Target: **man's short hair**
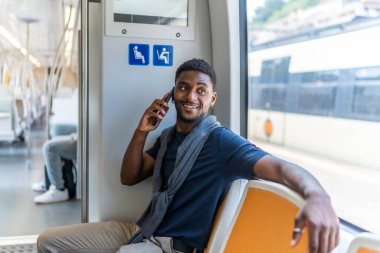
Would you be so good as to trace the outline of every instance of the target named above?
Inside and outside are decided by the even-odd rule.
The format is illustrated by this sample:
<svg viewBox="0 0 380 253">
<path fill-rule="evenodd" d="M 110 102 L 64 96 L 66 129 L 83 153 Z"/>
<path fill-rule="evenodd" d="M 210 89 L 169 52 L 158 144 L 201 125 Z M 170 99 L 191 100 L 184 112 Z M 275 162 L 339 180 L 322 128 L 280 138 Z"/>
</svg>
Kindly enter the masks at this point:
<svg viewBox="0 0 380 253">
<path fill-rule="evenodd" d="M 187 61 L 181 64 L 176 71 L 175 79 L 175 83 L 176 82 L 180 74 L 184 71 L 190 71 L 192 70 L 201 72 L 209 76 L 213 85 L 214 89 L 216 85 L 216 75 L 214 70 L 212 66 L 208 63 L 202 59 L 193 58 L 193 59 Z"/>
</svg>

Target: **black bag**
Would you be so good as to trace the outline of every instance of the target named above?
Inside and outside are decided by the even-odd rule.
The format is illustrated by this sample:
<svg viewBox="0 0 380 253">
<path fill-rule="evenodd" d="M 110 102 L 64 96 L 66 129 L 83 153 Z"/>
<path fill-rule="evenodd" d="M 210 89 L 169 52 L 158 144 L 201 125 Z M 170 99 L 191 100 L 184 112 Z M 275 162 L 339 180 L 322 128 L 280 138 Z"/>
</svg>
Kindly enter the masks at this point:
<svg viewBox="0 0 380 253">
<path fill-rule="evenodd" d="M 61 158 L 63 163 L 64 163 L 62 170 L 64 185 L 68 190 L 69 198 L 71 199 L 76 197 L 76 193 L 77 173 L 76 168 L 72 160 L 68 160 Z M 49 187 L 51 183 L 49 179 L 46 167 L 45 165 L 45 183 L 46 189 L 49 189 Z"/>
</svg>

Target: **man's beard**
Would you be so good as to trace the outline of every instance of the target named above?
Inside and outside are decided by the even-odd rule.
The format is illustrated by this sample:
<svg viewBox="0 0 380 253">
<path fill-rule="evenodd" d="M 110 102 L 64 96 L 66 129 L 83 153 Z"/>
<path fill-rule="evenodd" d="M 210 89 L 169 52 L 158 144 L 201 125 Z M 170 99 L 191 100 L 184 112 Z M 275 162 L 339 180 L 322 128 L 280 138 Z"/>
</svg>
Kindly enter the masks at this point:
<svg viewBox="0 0 380 253">
<path fill-rule="evenodd" d="M 177 120 L 182 122 L 186 124 L 190 124 L 195 123 L 202 119 L 202 118 L 207 115 L 204 115 L 200 114 L 190 119 L 188 119 L 182 116 L 181 112 L 180 114 L 180 110 L 181 109 L 177 108 L 177 104 L 175 104 L 176 109 L 177 113 Z"/>
<path fill-rule="evenodd" d="M 184 118 L 177 110 L 177 120 L 182 122 L 188 124 L 196 123 L 197 122 L 205 116 L 206 115 L 198 115 L 190 119 Z"/>
</svg>

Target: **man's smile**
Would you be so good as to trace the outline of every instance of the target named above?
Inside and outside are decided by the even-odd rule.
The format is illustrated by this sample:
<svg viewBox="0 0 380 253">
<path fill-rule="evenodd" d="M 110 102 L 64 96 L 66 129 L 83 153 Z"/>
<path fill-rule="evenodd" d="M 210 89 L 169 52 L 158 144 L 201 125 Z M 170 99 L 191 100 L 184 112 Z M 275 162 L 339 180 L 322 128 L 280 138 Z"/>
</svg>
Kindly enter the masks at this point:
<svg viewBox="0 0 380 253">
<path fill-rule="evenodd" d="M 200 108 L 200 106 L 196 104 L 188 103 L 181 103 L 184 108 L 185 106 L 185 109 L 195 110 Z"/>
</svg>

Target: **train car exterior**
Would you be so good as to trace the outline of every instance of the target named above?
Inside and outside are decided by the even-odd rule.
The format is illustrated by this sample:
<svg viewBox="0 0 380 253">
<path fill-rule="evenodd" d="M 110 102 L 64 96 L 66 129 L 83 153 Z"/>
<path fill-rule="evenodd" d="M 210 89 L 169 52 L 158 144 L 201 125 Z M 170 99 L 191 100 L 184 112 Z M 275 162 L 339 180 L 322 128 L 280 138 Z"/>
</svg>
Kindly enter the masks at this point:
<svg viewBox="0 0 380 253">
<path fill-rule="evenodd" d="M 338 34 L 318 35 L 310 39 L 273 47 L 262 48 L 250 52 L 249 59 L 250 68 L 249 79 L 250 94 L 249 103 L 249 134 L 252 139 L 257 138 L 289 147 L 310 152 L 332 158 L 378 169 L 380 165 L 376 150 L 380 149 L 380 54 L 377 48 L 380 42 L 380 25 L 378 20 L 365 23 L 347 25 L 346 30 Z M 368 147 L 363 151 L 352 152 L 353 147 Z M 270 133 L 266 132 L 265 125 L 270 122 L 272 129 Z M 369 147 L 368 139 L 372 140 Z"/>
</svg>

